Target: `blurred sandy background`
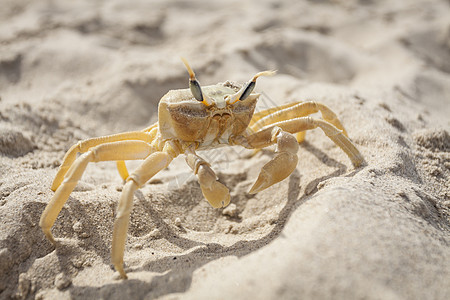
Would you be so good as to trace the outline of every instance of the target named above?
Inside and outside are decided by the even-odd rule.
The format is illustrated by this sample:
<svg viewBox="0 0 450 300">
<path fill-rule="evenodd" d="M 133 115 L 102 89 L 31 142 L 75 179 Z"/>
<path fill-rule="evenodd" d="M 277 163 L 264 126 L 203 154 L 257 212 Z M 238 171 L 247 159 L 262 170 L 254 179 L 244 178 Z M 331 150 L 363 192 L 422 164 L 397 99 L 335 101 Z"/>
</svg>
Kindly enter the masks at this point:
<svg viewBox="0 0 450 300">
<path fill-rule="evenodd" d="M 437 1 L 168 1 L 1 1 L 0 10 L 0 299 L 409 299 L 450 299 L 450 1 Z M 203 198 L 196 179 L 181 156 L 136 194 L 125 254 L 128 281 L 119 280 L 110 263 L 112 225 L 122 183 L 113 162 L 91 164 L 56 221 L 53 232 L 61 244 L 55 250 L 45 238 L 38 225 L 41 213 L 52 195 L 50 185 L 65 152 L 74 142 L 91 137 L 143 128 L 156 121 L 158 100 L 170 89 L 187 88 L 188 76 L 179 56 L 188 58 L 203 86 L 229 80 L 245 82 L 259 70 L 278 69 L 278 76 L 258 80 L 257 90 L 263 93 L 258 110 L 292 101 L 317 100 L 335 110 L 368 164 L 355 170 L 346 156 L 318 129 L 307 134 L 307 141 L 300 146 L 298 168 L 288 179 L 254 196 L 247 193 L 261 168 L 274 154 L 266 150 L 251 158 L 242 149 L 229 147 L 202 153 L 233 193 L 230 208 L 215 210 Z"/>
</svg>

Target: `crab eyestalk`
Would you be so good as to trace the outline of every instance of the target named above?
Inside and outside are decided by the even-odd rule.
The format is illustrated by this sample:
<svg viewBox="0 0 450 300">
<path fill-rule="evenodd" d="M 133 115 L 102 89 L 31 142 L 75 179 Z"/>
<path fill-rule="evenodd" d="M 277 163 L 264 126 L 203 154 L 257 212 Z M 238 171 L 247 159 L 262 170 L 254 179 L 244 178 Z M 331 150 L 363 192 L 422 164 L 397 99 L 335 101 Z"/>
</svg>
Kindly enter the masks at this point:
<svg viewBox="0 0 450 300">
<path fill-rule="evenodd" d="M 189 82 L 189 87 L 194 98 L 199 101 L 204 103 L 207 107 L 213 103 L 207 98 L 209 97 L 205 97 L 202 91 L 199 81 L 196 79 L 194 71 L 192 69 L 185 58 L 182 57 L 181 59 L 185 65 L 189 74 L 190 77 Z"/>
<path fill-rule="evenodd" d="M 257 73 L 252 79 L 248 82 L 236 93 L 228 97 L 227 98 L 226 100 L 228 104 L 233 104 L 239 101 L 245 100 L 252 92 L 256 85 L 256 81 L 258 77 L 263 76 L 272 76 L 276 74 L 276 71 L 272 71 L 268 70 L 270 71 L 265 71 Z"/>
</svg>

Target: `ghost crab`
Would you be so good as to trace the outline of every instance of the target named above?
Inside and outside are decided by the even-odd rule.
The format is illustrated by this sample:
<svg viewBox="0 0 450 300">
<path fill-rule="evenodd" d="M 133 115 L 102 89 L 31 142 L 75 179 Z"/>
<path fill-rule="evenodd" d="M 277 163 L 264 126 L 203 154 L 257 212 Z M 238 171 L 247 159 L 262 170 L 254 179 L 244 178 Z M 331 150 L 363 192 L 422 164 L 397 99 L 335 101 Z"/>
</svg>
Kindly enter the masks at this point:
<svg viewBox="0 0 450 300">
<path fill-rule="evenodd" d="M 189 73 L 189 89 L 171 90 L 160 100 L 158 111 L 159 121 L 142 131 L 127 132 L 80 141 L 68 150 L 56 175 L 51 188 L 55 193 L 41 216 L 40 225 L 47 238 L 56 245 L 51 229 L 60 211 L 90 162 L 107 161 L 116 161 L 118 170 L 125 182 L 119 202 L 113 230 L 112 249 L 112 262 L 122 278 L 127 278 L 123 265 L 123 259 L 128 227 L 134 192 L 165 167 L 179 154 L 184 154 L 187 163 L 197 177 L 204 196 L 214 208 L 226 207 L 230 201 L 229 189 L 218 181 L 214 172 L 206 161 L 198 155 L 195 151 L 227 145 L 238 145 L 251 149 L 258 149 L 275 144 L 276 148 L 274 157 L 264 165 L 249 193 L 257 193 L 288 177 L 296 169 L 298 145 L 304 138 L 305 131 L 318 127 L 346 153 L 355 167 L 361 165 L 364 160 L 361 154 L 349 139 L 345 130 L 335 114 L 326 105 L 316 102 L 297 102 L 254 113 L 256 103 L 260 95 L 253 92 L 258 77 L 274 75 L 273 71 L 258 72 L 249 82 L 240 87 L 228 82 L 209 86 L 201 87 L 187 61 L 182 59 Z M 140 166 L 129 175 L 124 160 L 144 160 Z M 312 118 L 308 115 L 321 111 L 323 119 Z M 83 154 L 77 158 L 78 152 Z"/>
</svg>

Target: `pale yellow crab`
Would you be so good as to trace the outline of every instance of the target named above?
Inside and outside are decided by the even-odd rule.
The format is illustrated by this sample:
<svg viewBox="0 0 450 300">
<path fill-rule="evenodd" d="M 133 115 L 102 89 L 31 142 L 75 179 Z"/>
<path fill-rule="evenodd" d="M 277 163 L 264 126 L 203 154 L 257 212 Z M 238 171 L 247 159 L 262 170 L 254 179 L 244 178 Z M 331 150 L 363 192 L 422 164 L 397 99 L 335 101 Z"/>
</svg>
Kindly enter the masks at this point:
<svg viewBox="0 0 450 300">
<path fill-rule="evenodd" d="M 255 107 L 260 95 L 253 92 L 257 77 L 274 75 L 272 71 L 259 72 L 248 82 L 241 87 L 228 82 L 209 86 L 201 87 L 187 61 L 183 59 L 190 76 L 189 85 L 191 89 L 172 90 L 162 97 L 159 104 L 159 121 L 143 131 L 136 131 L 95 138 L 79 142 L 67 152 L 54 180 L 51 188 L 55 193 L 41 216 L 40 225 L 47 238 L 56 245 L 51 229 L 59 213 L 85 170 L 88 163 L 102 161 L 116 161 L 120 175 L 126 181 L 119 202 L 113 230 L 112 249 L 112 262 L 122 278 L 127 278 L 123 265 L 123 258 L 134 192 L 160 171 L 168 166 L 173 159 L 180 154 L 184 154 L 187 163 L 197 177 L 204 196 L 214 208 L 226 207 L 230 201 L 229 189 L 218 181 L 216 175 L 207 162 L 197 155 L 196 151 L 228 145 L 237 145 L 252 149 L 257 149 L 276 144 L 275 156 L 262 169 L 255 183 L 249 192 L 253 194 L 261 191 L 289 176 L 296 169 L 298 145 L 304 138 L 305 131 L 319 127 L 347 154 L 355 167 L 361 165 L 363 157 L 347 136 L 346 132 L 334 113 L 325 105 L 315 102 L 297 102 L 254 113 Z M 144 160 L 140 166 L 129 175 L 124 160 Z M 321 111 L 323 119 L 316 119 L 307 115 Z M 77 158 L 77 153 L 83 153 Z"/>
</svg>

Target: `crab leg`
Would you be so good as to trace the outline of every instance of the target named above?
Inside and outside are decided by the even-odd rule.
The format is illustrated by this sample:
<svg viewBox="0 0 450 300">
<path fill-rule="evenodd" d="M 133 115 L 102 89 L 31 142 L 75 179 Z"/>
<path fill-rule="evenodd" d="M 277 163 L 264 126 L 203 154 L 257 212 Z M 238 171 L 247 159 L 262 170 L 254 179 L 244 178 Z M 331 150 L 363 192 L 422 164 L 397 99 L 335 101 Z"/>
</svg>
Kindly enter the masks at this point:
<svg viewBox="0 0 450 300">
<path fill-rule="evenodd" d="M 317 127 L 321 128 L 328 137 L 345 152 L 352 162 L 353 166 L 357 167 L 364 163 L 364 159 L 356 147 L 344 133 L 344 132 L 328 122 L 320 119 L 316 119 L 309 117 L 301 117 L 274 123 L 263 128 L 255 134 L 255 138 L 259 135 L 263 136 L 267 135 L 271 131 L 273 127 L 277 126 L 290 133 L 295 133 L 300 131 L 304 131 L 317 128 Z M 264 144 L 263 139 L 262 142 L 252 141 L 255 144 Z M 249 139 L 253 137 L 250 135 Z"/>
<path fill-rule="evenodd" d="M 252 120 L 251 129 L 256 131 L 269 125 L 282 121 L 295 118 L 303 117 L 320 111 L 324 120 L 333 125 L 338 129 L 342 131 L 345 136 L 348 136 L 346 131 L 334 112 L 329 108 L 325 105 L 321 103 L 312 101 L 306 102 L 301 102 L 294 105 L 290 104 L 283 106 L 278 110 L 274 112 L 257 116 L 258 119 Z M 305 132 L 298 132 L 297 137 L 298 142 L 302 142 L 304 140 Z M 264 111 L 260 113 L 264 113 Z"/>
<path fill-rule="evenodd" d="M 299 147 L 296 139 L 292 134 L 282 130 L 282 128 L 275 126 L 273 126 L 266 130 L 258 132 L 247 137 L 241 136 L 241 139 L 234 142 L 248 148 L 260 148 L 268 146 L 275 143 L 277 145 L 274 158 L 264 165 L 255 183 L 249 191 L 250 194 L 255 194 L 286 178 L 295 170 L 298 161 L 297 152 Z"/>
<path fill-rule="evenodd" d="M 153 139 L 148 133 L 139 131 L 129 132 L 106 136 L 84 140 L 79 142 L 71 147 L 67 152 L 64 157 L 63 162 L 60 167 L 58 171 L 52 184 L 51 188 L 54 192 L 59 187 L 63 180 L 65 175 L 75 160 L 78 153 L 83 153 L 94 147 L 102 144 L 120 141 L 129 140 L 137 140 L 149 142 Z M 120 168 L 118 172 L 122 174 Z"/>
<path fill-rule="evenodd" d="M 271 186 L 272 185 L 281 181 L 288 177 L 295 169 L 297 165 L 298 159 L 297 153 L 299 148 L 297 140 L 290 134 L 277 127 L 273 127 L 271 131 L 271 136 L 270 138 L 271 142 L 277 144 L 276 153 L 272 160 L 265 164 L 261 170 L 259 176 L 249 192 L 250 194 L 254 194 Z"/>
<path fill-rule="evenodd" d="M 58 215 L 86 168 L 89 162 L 124 160 L 130 160 L 143 159 L 153 152 L 154 152 L 154 148 L 148 144 L 142 141 L 118 141 L 120 142 L 107 143 L 91 148 L 85 153 L 75 160 L 75 161 L 68 170 L 61 185 L 57 189 L 51 200 L 47 205 L 40 219 L 40 225 L 47 238 L 54 244 L 56 243 L 51 233 L 51 229 Z"/>
<path fill-rule="evenodd" d="M 193 147 L 190 147 L 185 150 L 186 160 L 187 163 L 191 168 L 197 176 L 204 196 L 213 207 L 216 208 L 226 207 L 230 201 L 230 196 L 228 188 L 221 183 L 217 181 L 216 175 L 207 162 L 202 158 L 195 153 Z"/>
<path fill-rule="evenodd" d="M 264 117 L 275 112 L 291 107 L 300 103 L 302 102 L 293 102 L 291 103 L 290 103 L 275 107 L 272 107 L 268 109 L 256 112 L 253 114 L 249 127 L 251 127 L 258 121 Z"/>
<path fill-rule="evenodd" d="M 259 131 L 246 137 L 244 136 L 239 136 L 233 139 L 232 144 L 239 144 L 247 148 L 263 148 L 275 143 L 277 144 L 276 154 L 274 158 L 265 165 L 261 171 L 256 182 L 249 193 L 256 193 L 284 179 L 292 173 L 296 166 L 297 162 L 297 158 L 296 154 L 298 147 L 298 143 L 292 134 L 320 127 L 329 138 L 345 152 L 352 162 L 355 167 L 360 166 L 364 161 L 363 157 L 351 141 L 344 135 L 343 131 L 337 128 L 332 124 L 320 119 L 314 119 L 310 117 L 302 117 L 289 120 L 277 122 L 264 127 Z"/>
<path fill-rule="evenodd" d="M 116 166 L 121 177 L 124 181 L 128 178 L 129 174 L 126 166 L 125 161 L 121 160 L 116 162 Z M 148 133 L 148 140 L 147 142 L 153 141 L 158 133 L 157 122 L 150 127 L 148 128 L 143 130 L 143 131 Z"/>
<path fill-rule="evenodd" d="M 127 277 L 123 267 L 123 260 L 126 240 L 129 223 L 129 219 L 132 208 L 134 192 L 148 181 L 152 177 L 167 166 L 177 154 L 174 155 L 167 152 L 155 152 L 146 158 L 145 160 L 128 178 L 122 192 L 117 209 L 116 219 L 114 223 L 111 258 L 112 256 L 112 262 L 122 278 L 126 279 Z"/>
</svg>

